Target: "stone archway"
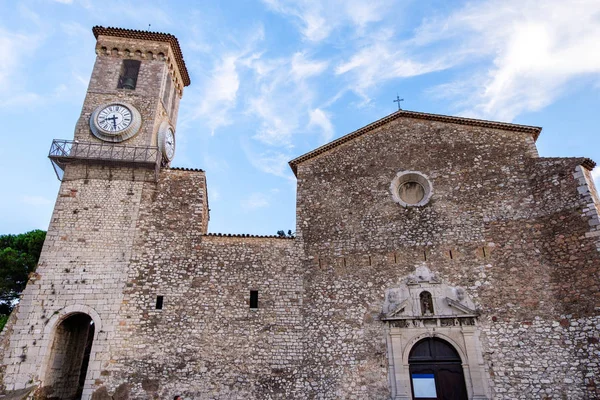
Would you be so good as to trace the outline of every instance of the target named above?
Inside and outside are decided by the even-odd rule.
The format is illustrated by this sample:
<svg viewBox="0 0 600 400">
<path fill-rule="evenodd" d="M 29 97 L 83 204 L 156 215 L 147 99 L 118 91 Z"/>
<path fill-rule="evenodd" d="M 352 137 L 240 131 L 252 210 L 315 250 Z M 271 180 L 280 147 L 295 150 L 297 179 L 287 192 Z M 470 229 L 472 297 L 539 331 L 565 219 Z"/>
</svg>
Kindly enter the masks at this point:
<svg viewBox="0 0 600 400">
<path fill-rule="evenodd" d="M 411 349 L 409 357 L 409 367 L 411 382 L 412 395 L 414 399 L 464 400 L 468 398 L 461 358 L 456 349 L 446 341 L 435 337 L 428 337 L 417 342 Z"/>
<path fill-rule="evenodd" d="M 436 366 L 435 353 L 430 360 L 422 359 L 422 368 L 429 362 L 429 371 L 421 373 L 432 375 L 435 381 L 438 372 L 443 371 L 442 379 L 460 374 L 461 391 L 463 387 L 467 396 L 458 398 L 482 400 L 491 398 L 488 382 L 488 377 L 484 363 L 479 336 L 478 318 L 479 314 L 473 301 L 463 288 L 450 286 L 444 283 L 425 265 L 419 265 L 414 273 L 408 276 L 397 286 L 387 289 L 383 306 L 382 320 L 386 322 L 386 337 L 387 345 L 389 382 L 393 400 L 407 400 L 412 398 L 429 399 L 444 399 L 449 397 L 439 397 L 438 393 L 433 397 L 413 397 L 414 386 L 412 378 L 413 370 L 418 363 L 412 350 L 421 343 L 438 346 L 440 351 L 444 348 L 454 355 L 444 361 L 452 365 Z M 425 375 L 419 383 L 425 383 Z M 445 342 L 445 347 L 439 344 Z"/>
<path fill-rule="evenodd" d="M 96 327 L 93 320 L 88 314 L 78 312 L 67 315 L 56 326 L 45 375 L 44 386 L 51 392 L 50 396 L 62 399 L 75 400 L 81 399 L 90 357 Z"/>
</svg>

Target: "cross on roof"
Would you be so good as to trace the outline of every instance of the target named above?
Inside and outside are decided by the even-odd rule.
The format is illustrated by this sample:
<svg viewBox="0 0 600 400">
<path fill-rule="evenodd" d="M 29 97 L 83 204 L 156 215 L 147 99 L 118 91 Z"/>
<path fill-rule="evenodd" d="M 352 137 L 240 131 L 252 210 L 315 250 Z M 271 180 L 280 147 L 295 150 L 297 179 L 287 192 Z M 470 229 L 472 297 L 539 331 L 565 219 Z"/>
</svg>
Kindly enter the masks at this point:
<svg viewBox="0 0 600 400">
<path fill-rule="evenodd" d="M 399 102 L 404 101 L 404 99 L 400 99 L 398 95 L 397 96 L 396 100 L 392 101 L 395 102 L 399 103 L 398 104 L 398 110 L 402 110 L 401 107 L 401 103 Z"/>
</svg>

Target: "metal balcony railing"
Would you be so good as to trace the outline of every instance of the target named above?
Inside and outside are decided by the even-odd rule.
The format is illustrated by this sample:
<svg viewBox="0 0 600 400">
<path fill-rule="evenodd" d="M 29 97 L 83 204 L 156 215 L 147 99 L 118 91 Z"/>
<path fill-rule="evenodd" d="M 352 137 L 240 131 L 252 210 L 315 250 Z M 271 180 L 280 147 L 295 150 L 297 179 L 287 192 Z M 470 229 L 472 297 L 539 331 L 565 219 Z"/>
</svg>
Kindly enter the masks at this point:
<svg viewBox="0 0 600 400">
<path fill-rule="evenodd" d="M 51 160 L 58 178 L 62 181 L 62 174 L 66 165 L 78 161 L 96 164 L 127 166 L 154 167 L 156 172 L 159 171 L 161 158 L 158 147 L 150 147 L 132 146 L 109 143 L 91 142 L 82 142 L 70 140 L 62 140 L 54 139 L 49 152 L 49 157 Z"/>
</svg>

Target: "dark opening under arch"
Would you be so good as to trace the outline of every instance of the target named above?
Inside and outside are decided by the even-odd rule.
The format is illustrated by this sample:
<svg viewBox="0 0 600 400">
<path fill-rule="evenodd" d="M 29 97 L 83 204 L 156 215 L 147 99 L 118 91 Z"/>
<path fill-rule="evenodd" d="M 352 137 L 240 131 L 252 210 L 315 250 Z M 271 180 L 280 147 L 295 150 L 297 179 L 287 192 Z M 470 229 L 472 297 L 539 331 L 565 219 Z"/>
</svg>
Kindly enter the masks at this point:
<svg viewBox="0 0 600 400">
<path fill-rule="evenodd" d="M 409 368 L 411 379 L 411 387 L 414 399 L 429 400 L 467 400 L 467 393 L 461 359 L 457 351 L 447 342 L 438 338 L 426 338 L 416 343 L 409 354 Z"/>
<path fill-rule="evenodd" d="M 94 323 L 89 315 L 82 313 L 76 313 L 67 317 L 57 325 L 51 349 L 48 367 L 43 385 L 53 390 L 49 397 L 72 400 L 81 399 L 93 341 L 95 328 Z"/>
</svg>

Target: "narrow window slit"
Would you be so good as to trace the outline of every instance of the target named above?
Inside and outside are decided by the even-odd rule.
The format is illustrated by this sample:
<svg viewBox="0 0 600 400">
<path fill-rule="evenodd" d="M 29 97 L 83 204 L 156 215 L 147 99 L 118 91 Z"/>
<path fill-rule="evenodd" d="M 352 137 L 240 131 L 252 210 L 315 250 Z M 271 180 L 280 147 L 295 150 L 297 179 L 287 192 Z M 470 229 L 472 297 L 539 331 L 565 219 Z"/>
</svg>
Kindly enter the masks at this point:
<svg viewBox="0 0 600 400">
<path fill-rule="evenodd" d="M 160 295 L 156 297 L 156 304 L 155 308 L 158 310 L 164 309 L 163 308 L 163 302 L 164 296 Z"/>
<path fill-rule="evenodd" d="M 250 293 L 250 308 L 253 309 L 257 309 L 258 307 L 258 291 L 256 290 L 251 290 Z"/>
<path fill-rule="evenodd" d="M 454 259 L 453 258 L 452 250 L 449 250 L 449 255 L 450 259 Z"/>
<path fill-rule="evenodd" d="M 487 256 L 486 252 L 485 247 L 482 247 L 483 257 L 486 258 Z"/>
<path fill-rule="evenodd" d="M 423 252 L 423 257 L 424 261 L 427 261 L 427 253 L 425 249 Z"/>
</svg>

